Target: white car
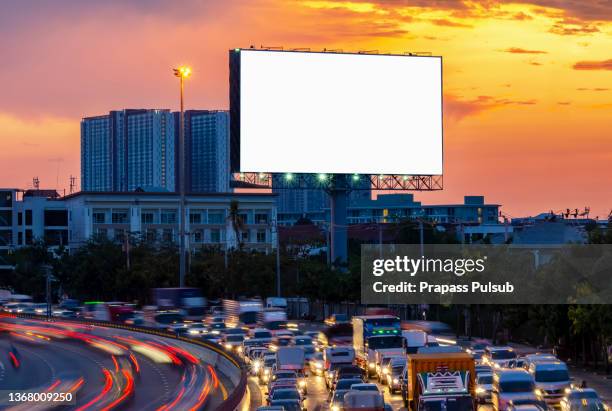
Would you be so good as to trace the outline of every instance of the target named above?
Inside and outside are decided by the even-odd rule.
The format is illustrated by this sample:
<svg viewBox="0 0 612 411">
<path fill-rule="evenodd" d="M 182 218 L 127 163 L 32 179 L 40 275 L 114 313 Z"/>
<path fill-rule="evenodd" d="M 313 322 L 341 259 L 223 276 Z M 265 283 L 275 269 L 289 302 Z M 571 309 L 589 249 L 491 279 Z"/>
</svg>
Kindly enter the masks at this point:
<svg viewBox="0 0 612 411">
<path fill-rule="evenodd" d="M 532 376 L 526 370 L 518 369 L 503 369 L 496 371 L 493 378 L 492 395 L 491 395 L 493 407 L 495 411 L 506 411 L 511 402 L 529 400 L 536 401 L 540 400 L 535 393 L 535 382 Z"/>
</svg>

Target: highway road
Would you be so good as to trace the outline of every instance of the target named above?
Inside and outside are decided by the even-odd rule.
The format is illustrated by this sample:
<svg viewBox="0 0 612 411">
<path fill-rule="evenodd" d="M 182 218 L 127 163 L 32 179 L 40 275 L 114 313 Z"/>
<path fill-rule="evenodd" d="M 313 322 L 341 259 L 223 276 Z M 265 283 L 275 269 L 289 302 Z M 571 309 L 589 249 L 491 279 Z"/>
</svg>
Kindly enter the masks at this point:
<svg viewBox="0 0 612 411">
<path fill-rule="evenodd" d="M 10 402 L 11 392 L 14 400 L 17 393 L 72 393 L 74 401 L 66 408 L 80 411 L 114 409 L 161 410 L 213 409 L 227 397 L 233 386 L 227 377 L 201 359 L 206 356 L 205 348 L 168 338 L 116 329 L 59 321 L 50 322 L 1 317 L 0 325 L 0 409 L 28 410 L 37 409 L 51 409 L 51 403 L 42 401 L 29 403 Z"/>
</svg>

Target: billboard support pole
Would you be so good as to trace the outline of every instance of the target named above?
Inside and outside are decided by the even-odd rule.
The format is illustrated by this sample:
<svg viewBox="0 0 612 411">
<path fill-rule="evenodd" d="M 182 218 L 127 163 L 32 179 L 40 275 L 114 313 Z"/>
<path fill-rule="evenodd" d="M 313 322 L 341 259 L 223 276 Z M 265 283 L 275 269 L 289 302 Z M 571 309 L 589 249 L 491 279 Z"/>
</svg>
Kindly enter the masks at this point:
<svg viewBox="0 0 612 411">
<path fill-rule="evenodd" d="M 343 270 L 342 266 L 348 262 L 348 252 L 347 219 L 348 191 L 344 181 L 334 181 L 334 184 L 327 190 L 330 198 L 330 229 L 331 237 L 330 241 L 331 249 L 331 264 L 337 264 Z M 342 179 L 346 179 L 345 175 L 336 175 L 334 180 Z"/>
</svg>

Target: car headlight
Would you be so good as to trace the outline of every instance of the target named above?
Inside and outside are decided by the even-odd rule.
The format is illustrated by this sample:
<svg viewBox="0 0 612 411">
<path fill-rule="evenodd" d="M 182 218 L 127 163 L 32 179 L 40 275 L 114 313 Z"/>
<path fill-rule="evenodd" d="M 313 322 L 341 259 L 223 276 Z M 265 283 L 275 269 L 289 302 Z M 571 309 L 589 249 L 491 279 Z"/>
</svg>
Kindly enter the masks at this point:
<svg viewBox="0 0 612 411">
<path fill-rule="evenodd" d="M 374 362 L 370 362 L 369 364 L 369 368 L 372 369 L 373 369 L 377 366 L 376 365 Z"/>
<path fill-rule="evenodd" d="M 534 392 L 537 396 L 541 396 L 543 395 L 543 391 L 539 389 L 535 389 Z"/>
<path fill-rule="evenodd" d="M 315 364 L 315 368 L 320 369 L 322 369 L 323 366 L 321 362 L 316 362 Z"/>
<path fill-rule="evenodd" d="M 301 387 L 302 388 L 306 386 L 306 381 L 304 380 L 300 380 L 299 383 L 299 387 Z"/>
<path fill-rule="evenodd" d="M 481 387 L 477 387 L 475 391 L 477 393 L 484 393 L 485 391 L 485 389 Z"/>
<path fill-rule="evenodd" d="M 384 368 L 382 371 L 384 375 L 388 374 L 389 370 L 388 368 Z"/>
<path fill-rule="evenodd" d="M 231 350 L 232 347 L 231 344 L 225 344 L 225 348 L 229 350 Z"/>
<path fill-rule="evenodd" d="M 392 381 L 393 384 L 395 385 L 399 384 L 399 380 L 398 378 L 394 378 Z"/>
<path fill-rule="evenodd" d="M 335 405 L 333 406 L 332 406 L 331 410 L 334 411 L 340 411 L 340 407 L 336 405 Z"/>
<path fill-rule="evenodd" d="M 237 352 L 238 352 L 242 353 L 243 349 L 242 346 L 237 346 L 236 348 Z"/>
</svg>

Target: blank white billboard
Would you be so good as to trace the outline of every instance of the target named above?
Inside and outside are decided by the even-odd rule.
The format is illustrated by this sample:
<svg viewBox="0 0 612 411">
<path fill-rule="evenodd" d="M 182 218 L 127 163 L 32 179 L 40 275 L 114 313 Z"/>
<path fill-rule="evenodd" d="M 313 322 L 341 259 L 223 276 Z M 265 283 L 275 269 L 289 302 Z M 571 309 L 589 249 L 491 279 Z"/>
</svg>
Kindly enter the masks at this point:
<svg viewBox="0 0 612 411">
<path fill-rule="evenodd" d="M 442 57 L 271 51 L 261 50 L 240 50 L 240 170 L 244 172 L 367 174 L 441 175 L 443 167 L 442 94 Z"/>
</svg>

